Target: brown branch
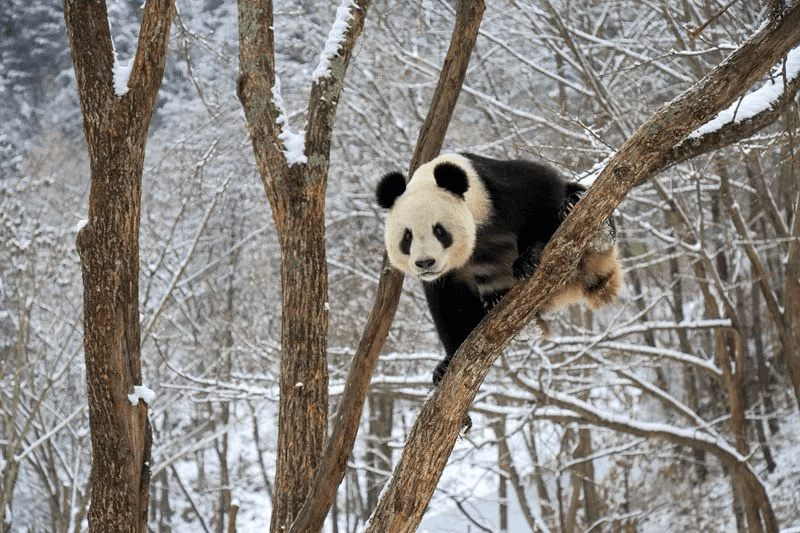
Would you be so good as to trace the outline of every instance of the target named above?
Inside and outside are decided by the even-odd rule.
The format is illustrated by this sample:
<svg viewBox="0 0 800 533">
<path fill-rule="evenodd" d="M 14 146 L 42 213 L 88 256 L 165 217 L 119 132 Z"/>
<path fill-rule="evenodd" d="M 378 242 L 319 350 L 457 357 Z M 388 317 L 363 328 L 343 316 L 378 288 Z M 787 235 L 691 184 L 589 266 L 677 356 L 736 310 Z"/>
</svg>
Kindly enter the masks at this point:
<svg viewBox="0 0 800 533">
<path fill-rule="evenodd" d="M 704 78 L 657 112 L 621 147 L 580 202 L 575 207 L 546 247 L 540 266 L 534 276 L 513 288 L 471 334 L 458 351 L 438 388 L 424 405 L 412 430 L 401 458 L 367 529 L 371 532 L 415 531 L 450 455 L 468 408 L 499 352 L 544 305 L 573 272 L 587 244 L 601 229 L 604 222 L 631 189 L 650 178 L 664 153 L 721 110 L 729 105 L 800 41 L 800 3 L 788 10 L 781 19 L 771 21 Z M 769 515 L 768 501 L 762 510 Z"/>
<path fill-rule="evenodd" d="M 800 74 L 786 82 L 784 90 L 778 98 L 770 107 L 753 116 L 741 121 L 728 123 L 716 130 L 697 137 L 687 138 L 663 154 L 656 165 L 653 174 L 658 173 L 670 167 L 705 153 L 722 148 L 749 137 L 775 122 L 793 103 L 800 87 Z"/>
<path fill-rule="evenodd" d="M 268 0 L 240 0 L 238 4 L 240 68 L 237 91 L 245 113 L 257 166 L 272 212 L 281 247 L 282 325 L 281 329 L 280 390 L 275 486 L 270 531 L 282 531 L 289 525 L 299 509 L 317 469 L 327 432 L 327 368 L 326 347 L 328 322 L 324 304 L 327 298 L 327 272 L 322 225 L 324 221 L 324 179 L 311 184 L 304 180 L 304 165 L 288 165 L 280 137 L 281 125 L 277 123 L 279 112 L 273 96 L 275 80 L 274 40 L 272 2 Z"/>
<path fill-rule="evenodd" d="M 721 8 L 715 13 L 705 22 L 698 27 L 690 33 L 690 39 L 696 39 L 699 35 L 705 28 L 722 15 L 738 0 L 731 0 L 730 2 Z"/>
<path fill-rule="evenodd" d="M 800 205 L 795 205 L 794 222 L 791 234 L 793 238 L 790 243 L 787 258 L 787 269 L 784 284 L 784 297 L 785 319 L 788 329 L 787 344 L 784 351 L 790 379 L 794 390 L 796 400 L 800 406 Z"/>
<path fill-rule="evenodd" d="M 278 193 L 275 181 L 288 174 L 282 143 L 279 139 L 280 127 L 277 123 L 279 112 L 273 98 L 272 89 L 275 83 L 275 70 L 273 16 L 272 0 L 238 0 L 238 22 L 240 39 L 239 52 L 239 76 L 237 82 L 237 94 L 244 110 L 249 134 L 252 141 L 254 154 L 261 173 L 261 178 L 270 202 L 273 206 L 281 206 L 281 197 Z M 279 217 L 274 217 L 277 229 L 281 230 Z"/>
<path fill-rule="evenodd" d="M 291 533 L 319 531 L 336 495 L 336 491 L 344 476 L 348 459 L 352 452 L 371 378 L 374 372 L 380 350 L 384 343 L 397 308 L 404 277 L 399 271 L 390 268 L 385 255 L 376 297 L 355 354 L 336 416 L 333 429 L 313 485 L 291 529 Z M 484 7 L 483 1 L 459 1 L 451 42 L 426 120 L 421 130 L 409 172 L 439 154 L 467 69 L 471 50 L 474 46 Z"/>
<path fill-rule="evenodd" d="M 162 82 L 167 55 L 166 51 L 168 47 L 169 35 L 174 14 L 174 0 L 159 0 L 154 2 L 147 1 L 144 5 L 142 24 L 140 30 L 136 53 L 128 85 L 130 98 L 139 102 L 137 105 L 144 109 L 152 109 L 156 103 L 156 98 Z M 152 113 L 142 113 L 148 122 Z"/>
<path fill-rule="evenodd" d="M 308 130 L 306 135 L 305 152 L 308 157 L 311 167 L 327 173 L 333 124 L 336 109 L 344 82 L 345 73 L 354 49 L 356 42 L 362 31 L 370 0 L 359 0 L 353 2 L 350 12 L 350 18 L 347 29 L 339 46 L 338 52 L 330 59 L 328 73 L 313 82 L 309 99 L 308 114 Z"/>
<path fill-rule="evenodd" d="M 734 200 L 727 171 L 719 172 L 720 178 L 720 196 L 729 214 L 735 228 L 742 241 L 742 246 L 749 261 L 756 281 L 760 288 L 772 321 L 778 331 L 778 335 L 782 345 L 787 346 L 789 333 L 783 318 L 783 311 L 780 307 L 777 295 L 769 283 L 770 276 L 753 242 L 748 228 L 738 204 Z"/>
<path fill-rule="evenodd" d="M 111 113 L 114 98 L 113 69 L 114 61 L 113 48 L 105 2 L 91 2 L 83 3 L 72 1 L 64 1 L 64 13 L 71 49 L 76 79 L 90 155 L 97 144 L 94 140 L 99 133 L 100 121 L 107 120 L 105 116 L 93 115 L 99 111 L 105 113 Z"/>
</svg>

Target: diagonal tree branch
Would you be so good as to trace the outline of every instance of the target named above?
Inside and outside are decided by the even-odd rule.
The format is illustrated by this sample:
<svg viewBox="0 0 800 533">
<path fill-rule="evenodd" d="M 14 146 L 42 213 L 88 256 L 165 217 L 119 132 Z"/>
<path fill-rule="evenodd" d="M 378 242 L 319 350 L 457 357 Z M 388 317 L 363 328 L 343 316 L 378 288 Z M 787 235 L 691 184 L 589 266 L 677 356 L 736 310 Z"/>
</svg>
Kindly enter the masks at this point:
<svg viewBox="0 0 800 533">
<path fill-rule="evenodd" d="M 665 153 L 717 113 L 729 105 L 800 41 L 800 3 L 795 2 L 793 6 L 767 24 L 699 82 L 654 114 L 617 152 L 547 245 L 540 265 L 534 276 L 513 288 L 471 334 L 456 354 L 440 385 L 424 405 L 410 434 L 402 456 L 370 522 L 368 533 L 414 531 L 418 525 L 452 450 L 468 408 L 495 359 L 502 349 L 566 281 L 575 268 L 589 240 L 601 231 L 602 225 L 632 188 L 647 181 L 657 168 Z"/>
<path fill-rule="evenodd" d="M 790 244 L 787 256 L 787 270 L 784 283 L 784 298 L 785 318 L 789 331 L 786 347 L 784 351 L 791 381 L 794 389 L 796 400 L 800 406 L 800 205 L 795 206 L 794 222 L 791 235 L 793 239 Z"/>
<path fill-rule="evenodd" d="M 740 121 L 732 121 L 714 130 L 696 137 L 688 137 L 661 155 L 653 170 L 654 174 L 662 171 L 670 167 L 708 152 L 722 148 L 749 137 L 769 125 L 775 122 L 780 115 L 785 112 L 794 101 L 800 89 L 800 72 L 793 77 L 787 80 L 784 90 L 767 108 L 753 116 Z"/>
</svg>

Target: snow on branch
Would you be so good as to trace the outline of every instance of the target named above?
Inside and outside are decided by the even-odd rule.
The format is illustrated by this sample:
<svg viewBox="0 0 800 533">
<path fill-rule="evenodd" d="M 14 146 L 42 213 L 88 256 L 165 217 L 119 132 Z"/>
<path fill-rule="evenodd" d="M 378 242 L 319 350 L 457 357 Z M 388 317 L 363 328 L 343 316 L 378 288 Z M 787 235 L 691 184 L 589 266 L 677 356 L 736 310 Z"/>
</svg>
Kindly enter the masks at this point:
<svg viewBox="0 0 800 533">
<path fill-rule="evenodd" d="M 284 154 L 288 166 L 299 164 L 303 164 L 307 162 L 307 158 L 304 152 L 305 144 L 305 129 L 298 132 L 293 132 L 289 125 L 288 115 L 281 93 L 280 80 L 276 72 L 275 80 L 272 90 L 272 98 L 278 112 L 276 122 L 280 127 L 281 131 L 278 137 L 283 142 L 284 148 Z"/>
<path fill-rule="evenodd" d="M 127 395 L 130 402 L 132 406 L 136 407 L 141 399 L 144 403 L 148 405 L 152 405 L 156 395 L 154 391 L 145 386 L 139 385 L 135 385 L 133 393 Z"/>
<path fill-rule="evenodd" d="M 112 70 L 114 86 L 116 96 L 121 97 L 127 94 L 129 90 L 128 84 L 133 66 L 134 58 L 132 58 L 126 62 L 121 62 L 115 50 L 114 51 L 114 61 Z"/>
<path fill-rule="evenodd" d="M 126 62 L 120 60 L 114 42 L 113 37 L 110 39 L 113 57 L 112 76 L 114 89 L 116 97 L 123 97 L 128 93 L 129 89 L 128 85 L 133 67 L 135 56 L 135 51 L 131 58 Z M 110 21 L 109 23 L 109 34 L 111 34 Z"/>
<path fill-rule="evenodd" d="M 722 111 L 714 118 L 701 126 L 689 135 L 690 138 L 698 138 L 704 135 L 714 132 L 731 123 L 739 123 L 771 109 L 778 101 L 785 91 L 787 84 L 795 80 L 800 74 L 800 46 L 789 51 L 783 63 L 774 69 L 770 76 L 770 80 L 757 90 L 743 96 L 726 109 Z"/>
<path fill-rule="evenodd" d="M 353 0 L 343 0 L 337 10 L 335 20 L 332 26 L 321 54 L 319 63 L 312 75 L 312 81 L 315 82 L 321 78 L 327 76 L 330 72 L 330 67 L 331 61 L 337 54 L 340 46 L 345 39 L 349 26 L 349 21 L 351 17 L 351 8 L 359 9 Z"/>
<path fill-rule="evenodd" d="M 717 436 L 712 427 L 681 427 L 664 423 L 637 420 L 627 416 L 578 399 L 568 394 L 552 390 L 545 391 L 536 389 L 535 393 L 539 396 L 542 405 L 535 410 L 535 417 L 544 419 L 566 421 L 580 421 L 649 439 L 655 438 L 703 450 L 713 454 L 728 464 L 738 463 L 749 469 L 748 458 L 742 455 L 730 444 Z"/>
</svg>

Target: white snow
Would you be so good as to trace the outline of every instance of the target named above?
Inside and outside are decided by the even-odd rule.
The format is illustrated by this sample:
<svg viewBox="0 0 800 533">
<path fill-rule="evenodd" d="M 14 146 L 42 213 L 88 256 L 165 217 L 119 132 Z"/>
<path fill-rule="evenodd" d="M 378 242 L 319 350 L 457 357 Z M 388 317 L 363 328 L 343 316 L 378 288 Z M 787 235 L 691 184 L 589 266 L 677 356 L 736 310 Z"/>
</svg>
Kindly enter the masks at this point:
<svg viewBox="0 0 800 533">
<path fill-rule="evenodd" d="M 785 80 L 794 80 L 800 73 L 800 46 L 791 50 L 787 55 L 785 62 L 781 62 L 772 72 L 772 79 L 759 89 L 742 97 L 725 110 L 721 111 L 716 117 L 694 131 L 689 137 L 694 138 L 716 131 L 725 125 L 731 123 L 738 123 L 769 109 L 773 104 L 784 92 L 784 78 L 783 69 L 785 64 Z"/>
<path fill-rule="evenodd" d="M 312 75 L 312 81 L 316 81 L 330 73 L 330 61 L 338 53 L 339 47 L 345 38 L 345 35 L 349 27 L 349 20 L 351 16 L 351 8 L 357 8 L 356 4 L 351 0 L 343 0 L 337 9 L 335 21 L 332 26 L 321 54 L 319 63 Z"/>
<path fill-rule="evenodd" d="M 147 387 L 142 385 L 134 386 L 134 391 L 132 394 L 128 394 L 128 398 L 132 406 L 137 406 L 140 399 L 148 405 L 152 405 L 153 401 L 155 398 L 155 392 Z"/>
<path fill-rule="evenodd" d="M 88 223 L 88 219 L 82 219 L 77 222 L 77 223 L 75 227 L 75 231 L 78 232 L 85 227 Z"/>
<path fill-rule="evenodd" d="M 284 154 L 289 166 L 296 164 L 303 164 L 307 162 L 307 158 L 304 153 L 305 139 L 305 131 L 303 130 L 297 133 L 293 132 L 289 126 L 288 119 L 288 115 L 281 94 L 280 79 L 276 74 L 275 83 L 272 89 L 273 99 L 279 113 L 276 122 L 281 126 L 281 132 L 279 136 L 284 145 Z"/>
<path fill-rule="evenodd" d="M 125 96 L 129 89 L 128 84 L 133 65 L 134 59 L 132 58 L 126 62 L 121 62 L 117 55 L 116 50 L 114 50 L 113 80 L 114 84 L 115 94 L 119 97 Z"/>
<path fill-rule="evenodd" d="M 112 36 L 112 49 L 113 57 L 112 76 L 115 93 L 117 97 L 123 97 L 129 90 L 128 84 L 133 66 L 135 54 L 126 62 L 122 62 L 119 57 Z M 109 30 L 111 33 L 111 28 L 109 23 Z"/>
</svg>

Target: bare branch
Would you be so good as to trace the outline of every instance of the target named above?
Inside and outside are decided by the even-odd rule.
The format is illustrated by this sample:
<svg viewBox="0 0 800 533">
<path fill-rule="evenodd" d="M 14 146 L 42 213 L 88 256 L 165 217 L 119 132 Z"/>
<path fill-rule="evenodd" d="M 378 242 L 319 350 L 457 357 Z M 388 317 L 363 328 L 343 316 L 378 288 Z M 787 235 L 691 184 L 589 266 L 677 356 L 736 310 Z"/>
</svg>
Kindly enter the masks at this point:
<svg viewBox="0 0 800 533">
<path fill-rule="evenodd" d="M 782 317 L 782 313 L 777 296 L 769 283 L 769 273 L 753 243 L 745 221 L 738 204 L 733 197 L 730 185 L 730 181 L 727 171 L 723 169 L 719 174 L 721 179 L 720 194 L 723 202 L 727 209 L 736 230 L 742 240 L 742 245 L 753 270 L 755 279 L 760 288 L 773 322 L 777 329 L 782 345 L 787 346 L 789 333 Z"/>
<path fill-rule="evenodd" d="M 305 508 L 302 520 L 318 519 L 319 524 L 308 526 L 313 532 L 320 529 L 338 485 L 316 485 L 329 499 L 326 504 L 302 506 L 321 468 L 333 468 L 335 464 L 321 461 L 327 433 L 328 386 L 327 351 L 328 316 L 327 301 L 328 286 L 324 231 L 325 195 L 333 123 L 345 74 L 353 49 L 362 29 L 369 1 L 342 2 L 321 60 L 321 67 L 313 80 L 308 107 L 309 123 L 302 145 L 303 154 L 294 153 L 299 147 L 287 146 L 288 123 L 280 104 L 275 69 L 272 4 L 270 0 L 239 0 L 240 68 L 238 94 L 244 109 L 260 175 L 271 206 L 281 245 L 282 318 L 281 339 L 280 403 L 275 491 L 271 531 L 285 531 Z"/>
<path fill-rule="evenodd" d="M 589 423 L 624 433 L 649 439 L 659 439 L 711 453 L 729 468 L 744 478 L 753 496 L 758 502 L 764 515 L 766 530 L 772 532 L 778 531 L 776 518 L 768 501 L 766 490 L 756 474 L 748 463 L 748 457 L 741 455 L 738 451 L 716 436 L 695 428 L 684 429 L 663 424 L 635 421 L 622 416 L 608 414 L 587 403 L 566 394 L 529 388 L 544 404 L 549 405 L 536 415 L 555 422 L 568 423 L 572 422 Z M 566 410 L 554 409 L 549 406 Z"/>
<path fill-rule="evenodd" d="M 787 256 L 787 269 L 784 284 L 784 305 L 786 321 L 789 331 L 787 337 L 787 343 L 784 351 L 791 381 L 794 389 L 796 400 L 800 406 L 800 202 L 794 208 L 794 222 L 791 235 L 793 238 L 790 244 Z"/>
</svg>

